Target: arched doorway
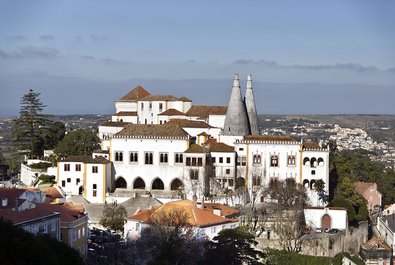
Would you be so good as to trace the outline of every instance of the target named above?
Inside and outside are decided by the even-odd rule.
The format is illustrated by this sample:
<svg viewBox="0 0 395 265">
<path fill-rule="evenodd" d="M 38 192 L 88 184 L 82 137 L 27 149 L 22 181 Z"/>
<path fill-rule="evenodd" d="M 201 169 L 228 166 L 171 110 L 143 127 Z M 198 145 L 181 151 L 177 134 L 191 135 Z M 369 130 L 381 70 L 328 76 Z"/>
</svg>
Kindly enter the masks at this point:
<svg viewBox="0 0 395 265">
<path fill-rule="evenodd" d="M 82 195 L 83 194 L 83 190 L 84 190 L 83 186 L 80 186 L 79 189 L 79 195 Z"/>
<path fill-rule="evenodd" d="M 177 178 L 172 181 L 170 187 L 171 185 L 171 190 L 177 190 L 181 189 L 181 188 L 183 185 L 183 183 Z"/>
<path fill-rule="evenodd" d="M 245 179 L 243 177 L 239 177 L 237 178 L 236 179 L 236 189 L 240 187 L 245 186 Z"/>
<path fill-rule="evenodd" d="M 143 179 L 139 177 L 136 179 L 135 180 L 133 185 L 133 189 L 145 189 L 145 183 Z"/>
<path fill-rule="evenodd" d="M 127 184 L 125 179 L 122 177 L 118 177 L 115 182 L 115 188 L 127 188 Z"/>
<path fill-rule="evenodd" d="M 153 181 L 152 186 L 152 190 L 164 190 L 164 184 L 162 180 L 158 178 L 157 178 Z"/>
<path fill-rule="evenodd" d="M 321 222 L 321 228 L 324 229 L 330 229 L 331 227 L 331 217 L 327 214 L 326 214 L 322 217 Z"/>
<path fill-rule="evenodd" d="M 304 181 L 303 179 L 303 187 L 307 189 L 309 188 L 309 180 L 305 179 Z"/>
</svg>

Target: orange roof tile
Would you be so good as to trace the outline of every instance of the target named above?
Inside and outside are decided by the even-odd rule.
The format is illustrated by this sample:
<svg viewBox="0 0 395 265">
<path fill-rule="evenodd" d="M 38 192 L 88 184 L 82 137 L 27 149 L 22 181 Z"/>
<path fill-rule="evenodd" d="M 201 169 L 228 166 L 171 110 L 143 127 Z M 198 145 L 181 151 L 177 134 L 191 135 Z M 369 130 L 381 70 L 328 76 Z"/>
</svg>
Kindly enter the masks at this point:
<svg viewBox="0 0 395 265">
<path fill-rule="evenodd" d="M 318 144 L 312 141 L 306 141 L 308 142 L 304 142 L 303 145 L 303 149 L 322 149 Z"/>
<path fill-rule="evenodd" d="M 183 100 L 174 96 L 170 95 L 149 95 L 141 99 L 139 100 L 141 101 L 183 101 Z"/>
<path fill-rule="evenodd" d="M 175 109 L 169 109 L 157 115 L 168 116 L 176 116 L 181 115 L 185 116 L 185 113 L 182 112 Z"/>
<path fill-rule="evenodd" d="M 230 146 L 220 142 L 212 142 L 207 144 L 204 146 L 210 150 L 210 152 L 235 152 L 234 147 Z"/>
<path fill-rule="evenodd" d="M 214 209 L 220 209 L 221 211 L 221 216 L 227 217 L 228 216 L 241 213 L 240 212 L 240 211 L 231 207 L 230 206 L 218 203 L 204 203 L 204 210 L 213 213 L 214 211 Z"/>
<path fill-rule="evenodd" d="M 170 125 L 178 125 L 185 128 L 213 128 L 212 126 L 207 123 L 203 121 L 199 121 L 186 119 L 172 119 L 165 124 Z"/>
<path fill-rule="evenodd" d="M 45 187 L 40 189 L 45 192 L 47 196 L 48 196 L 54 199 L 58 198 L 61 199 L 59 198 L 64 198 L 63 193 L 62 195 L 56 187 Z"/>
<path fill-rule="evenodd" d="M 197 144 L 191 144 L 189 147 L 184 153 L 208 153 L 209 151 L 208 149 L 204 147 Z"/>
<path fill-rule="evenodd" d="M 355 189 L 357 192 L 358 193 L 362 195 L 365 191 L 374 186 L 374 183 L 362 182 L 355 182 Z"/>
<path fill-rule="evenodd" d="M 210 115 L 226 115 L 227 109 L 227 107 L 225 106 L 192 106 L 186 113 L 187 116 L 201 117 L 204 118 L 209 116 Z"/>
<path fill-rule="evenodd" d="M 152 95 L 142 87 L 140 86 L 136 86 L 133 90 L 129 92 L 125 95 L 122 97 L 121 97 L 119 101 L 137 101 L 147 96 Z"/>
<path fill-rule="evenodd" d="M 15 202 L 25 191 L 25 189 L 11 188 L 0 188 L 0 200 L 4 199 L 2 198 L 7 198 L 8 202 L 7 201 L 7 206 L 3 207 L 1 203 L 0 205 L 0 209 L 11 209 L 15 207 Z"/>
<path fill-rule="evenodd" d="M 0 211 L 0 216 L 16 225 L 27 222 L 37 219 L 46 217 L 51 216 L 56 216 L 60 214 L 55 211 L 51 210 L 47 208 L 40 207 L 36 207 L 41 204 L 38 204 L 37 203 L 35 208 L 30 209 L 16 212 L 16 211 L 9 209 L 5 209 Z"/>
</svg>

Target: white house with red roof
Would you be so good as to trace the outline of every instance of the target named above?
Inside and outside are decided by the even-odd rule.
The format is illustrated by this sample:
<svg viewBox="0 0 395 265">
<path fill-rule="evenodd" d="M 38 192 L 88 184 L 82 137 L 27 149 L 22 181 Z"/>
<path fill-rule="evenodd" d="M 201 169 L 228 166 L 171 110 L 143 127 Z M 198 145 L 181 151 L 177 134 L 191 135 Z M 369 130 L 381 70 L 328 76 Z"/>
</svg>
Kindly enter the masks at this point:
<svg viewBox="0 0 395 265">
<path fill-rule="evenodd" d="M 149 227 L 152 223 L 152 217 L 161 216 L 161 213 L 168 213 L 174 211 L 180 211 L 186 216 L 188 224 L 192 226 L 196 235 L 210 239 L 214 237 L 223 229 L 234 228 L 238 226 L 238 219 L 234 217 L 240 212 L 222 204 L 209 205 L 205 206 L 189 200 L 180 200 L 178 201 L 170 202 L 149 210 L 141 211 L 132 216 L 129 216 L 124 227 L 124 235 L 127 239 L 134 240 L 139 238 L 143 229 Z"/>
</svg>

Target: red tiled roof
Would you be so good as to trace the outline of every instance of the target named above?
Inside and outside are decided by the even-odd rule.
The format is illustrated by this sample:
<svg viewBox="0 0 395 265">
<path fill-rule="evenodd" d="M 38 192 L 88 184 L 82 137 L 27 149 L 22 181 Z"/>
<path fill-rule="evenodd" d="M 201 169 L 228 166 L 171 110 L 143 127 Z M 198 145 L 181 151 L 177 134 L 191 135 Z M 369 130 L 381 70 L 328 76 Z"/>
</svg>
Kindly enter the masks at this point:
<svg viewBox="0 0 395 265">
<path fill-rule="evenodd" d="M 185 128 L 213 128 L 212 126 L 207 123 L 203 121 L 199 121 L 186 119 L 172 119 L 165 124 L 170 125 L 178 125 Z"/>
<path fill-rule="evenodd" d="M 207 144 L 204 146 L 210 150 L 210 152 L 235 152 L 234 147 L 230 146 L 220 142 L 212 142 Z"/>
<path fill-rule="evenodd" d="M 157 115 L 170 116 L 174 116 L 178 115 L 177 116 L 181 115 L 185 116 L 185 113 L 182 112 L 175 109 L 169 109 Z"/>
<path fill-rule="evenodd" d="M 191 144 L 190 147 L 183 153 L 208 153 L 209 151 L 208 149 L 204 147 L 197 144 Z"/>
<path fill-rule="evenodd" d="M 171 95 L 149 95 L 145 97 L 141 99 L 139 100 L 141 101 L 182 101 L 181 99 Z"/>
<path fill-rule="evenodd" d="M 318 144 L 312 141 L 306 141 L 308 142 L 304 142 L 303 145 L 303 149 L 322 149 Z"/>
<path fill-rule="evenodd" d="M 2 198 L 7 198 L 7 206 L 5 207 L 2 206 L 2 204 L 0 204 L 0 209 L 11 209 L 15 207 L 15 203 L 16 199 L 20 197 L 25 191 L 25 189 L 9 188 L 0 188 L 0 200 L 4 199 Z"/>
<path fill-rule="evenodd" d="M 66 222 L 68 223 L 77 220 L 86 215 L 86 213 L 84 213 L 84 208 L 80 205 L 74 205 L 69 203 L 59 204 L 49 204 L 44 203 L 40 204 L 36 204 L 36 208 L 40 208 L 48 210 L 48 211 L 59 212 L 61 216 L 61 220 L 62 222 Z"/>
<path fill-rule="evenodd" d="M 356 192 L 362 195 L 363 195 L 364 192 L 370 188 L 373 188 L 374 184 L 375 183 L 361 182 L 356 182 L 355 184 L 355 188 Z"/>
<path fill-rule="evenodd" d="M 59 199 L 64 198 L 63 193 L 62 195 L 56 187 L 45 187 L 40 189 L 45 192 L 47 196 L 48 196 L 54 199 L 59 198 Z"/>
<path fill-rule="evenodd" d="M 221 216 L 227 217 L 228 216 L 240 213 L 240 211 L 229 206 L 223 204 L 217 203 L 204 203 L 204 210 L 213 213 L 214 211 L 214 209 L 220 209 L 221 211 Z"/>
<path fill-rule="evenodd" d="M 227 107 L 225 106 L 192 106 L 186 113 L 187 116 L 202 117 L 202 118 L 207 117 L 210 115 L 226 115 L 227 109 Z"/>
<path fill-rule="evenodd" d="M 150 93 L 144 89 L 144 88 L 140 86 L 136 86 L 134 89 L 122 97 L 121 97 L 119 101 L 137 101 L 145 97 L 150 95 Z"/>
<path fill-rule="evenodd" d="M 118 112 L 114 115 L 119 116 L 136 116 L 138 115 L 137 112 L 138 111 L 132 112 L 125 111 L 122 111 Z"/>
<path fill-rule="evenodd" d="M 146 223 L 150 223 L 150 219 L 153 218 L 162 212 L 168 213 L 169 212 L 178 209 L 182 210 L 187 216 L 188 223 L 193 226 L 202 227 L 232 222 L 232 220 L 216 215 L 208 211 L 198 208 L 192 201 L 186 200 L 179 200 L 181 201 L 170 202 L 162 205 L 156 208 L 150 209 L 152 210 L 145 211 L 133 216 L 130 216 L 129 219 L 139 220 Z"/>
<path fill-rule="evenodd" d="M 37 219 L 46 217 L 58 215 L 59 214 L 51 210 L 44 207 L 37 207 L 37 205 L 41 205 L 37 203 L 35 208 L 30 209 L 16 212 L 16 211 L 9 209 L 5 209 L 0 211 L 0 216 L 16 225 L 27 222 Z"/>
</svg>

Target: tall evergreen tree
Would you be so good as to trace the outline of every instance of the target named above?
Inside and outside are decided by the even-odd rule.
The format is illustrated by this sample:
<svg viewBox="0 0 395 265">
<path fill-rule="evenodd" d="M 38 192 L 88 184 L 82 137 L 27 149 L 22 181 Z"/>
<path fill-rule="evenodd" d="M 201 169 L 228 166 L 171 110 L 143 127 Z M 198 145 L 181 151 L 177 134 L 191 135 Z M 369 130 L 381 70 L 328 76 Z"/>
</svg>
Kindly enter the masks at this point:
<svg viewBox="0 0 395 265">
<path fill-rule="evenodd" d="M 41 93 L 34 92 L 31 88 L 27 93 L 23 95 L 20 101 L 20 106 L 21 104 L 19 115 L 15 120 L 13 128 L 13 134 L 14 138 L 13 141 L 15 149 L 20 152 L 26 153 L 33 156 L 40 156 L 43 154 L 44 146 L 44 141 L 42 137 L 43 133 L 48 127 L 50 123 L 48 116 L 41 113 L 46 106 L 41 101 L 39 97 Z"/>
</svg>

